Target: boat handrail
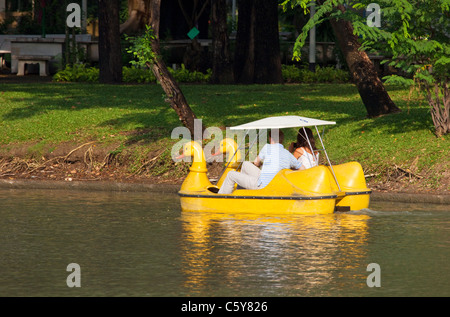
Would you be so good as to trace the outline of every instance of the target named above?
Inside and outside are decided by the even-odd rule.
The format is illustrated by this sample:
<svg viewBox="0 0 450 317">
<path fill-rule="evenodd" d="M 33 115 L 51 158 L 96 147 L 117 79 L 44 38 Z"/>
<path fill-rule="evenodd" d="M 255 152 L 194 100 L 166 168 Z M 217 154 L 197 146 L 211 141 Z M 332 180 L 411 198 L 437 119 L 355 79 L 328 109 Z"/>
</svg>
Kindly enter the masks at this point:
<svg viewBox="0 0 450 317">
<path fill-rule="evenodd" d="M 315 128 L 322 146 L 324 153 L 326 157 L 331 170 L 331 171 L 336 183 L 339 190 L 340 191 L 342 191 L 338 181 L 331 163 L 324 145 L 318 129 L 316 125 Z"/>
</svg>

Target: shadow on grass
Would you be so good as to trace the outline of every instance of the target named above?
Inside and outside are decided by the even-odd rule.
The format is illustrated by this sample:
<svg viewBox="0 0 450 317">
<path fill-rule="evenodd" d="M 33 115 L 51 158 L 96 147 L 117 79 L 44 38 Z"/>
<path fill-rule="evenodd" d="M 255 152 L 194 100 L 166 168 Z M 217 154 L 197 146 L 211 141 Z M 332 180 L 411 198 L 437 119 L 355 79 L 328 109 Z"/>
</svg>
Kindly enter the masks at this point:
<svg viewBox="0 0 450 317">
<path fill-rule="evenodd" d="M 379 129 L 392 133 L 428 129 L 432 126 L 428 107 L 411 102 L 409 112 L 405 111 L 397 114 L 366 120 L 367 113 L 355 87 L 349 84 L 304 84 L 295 85 L 183 85 L 182 89 L 194 112 L 206 127 L 226 127 L 240 124 L 270 116 L 297 115 L 333 121 L 337 122 L 337 127 L 364 120 L 365 124 L 360 130 Z M 6 84 L 0 87 L 0 100 L 12 103 L 0 118 L 5 121 L 17 121 L 53 111 L 65 111 L 69 113 L 89 109 L 96 109 L 102 112 L 96 125 L 100 127 L 110 127 L 123 130 L 127 138 L 126 145 L 145 141 L 149 142 L 169 136 L 172 129 L 180 125 L 177 115 L 164 100 L 163 90 L 158 85 L 135 85 L 67 84 L 51 83 L 53 84 Z M 395 101 L 400 108 L 406 108 L 406 101 L 400 99 Z M 401 95 L 403 89 L 391 87 L 389 90 Z M 110 115 L 108 110 L 121 110 L 121 114 Z M 354 128 L 356 133 L 360 132 L 359 128 Z"/>
</svg>

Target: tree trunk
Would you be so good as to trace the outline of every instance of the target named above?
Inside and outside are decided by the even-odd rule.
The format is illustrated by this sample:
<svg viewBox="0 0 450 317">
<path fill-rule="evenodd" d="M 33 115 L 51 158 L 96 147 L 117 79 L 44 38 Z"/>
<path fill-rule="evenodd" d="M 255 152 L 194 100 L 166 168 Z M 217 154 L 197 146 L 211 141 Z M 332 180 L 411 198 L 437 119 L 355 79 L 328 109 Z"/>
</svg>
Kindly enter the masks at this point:
<svg viewBox="0 0 450 317">
<path fill-rule="evenodd" d="M 255 14 L 253 13 L 254 9 L 254 0 L 239 0 L 238 2 L 239 14 L 236 38 L 236 43 L 234 65 L 234 76 L 237 83 L 249 84 L 253 82 L 255 52 L 254 45 L 255 40 L 254 37 L 254 20 Z"/>
<path fill-rule="evenodd" d="M 242 0 L 238 1 L 239 11 L 238 28 L 236 42 L 234 74 L 236 82 L 246 84 L 250 83 L 271 84 L 282 83 L 283 81 L 281 70 L 281 65 L 278 30 L 278 11 L 277 2 L 272 0 Z"/>
<path fill-rule="evenodd" d="M 204 50 L 197 38 L 194 38 L 186 48 L 185 55 L 184 53 L 183 59 L 183 63 L 188 70 L 192 72 L 197 71 L 201 71 L 206 68 L 204 67 L 203 67 L 202 63 L 205 59 L 205 55 Z"/>
<path fill-rule="evenodd" d="M 188 1 L 182 0 L 178 0 L 179 7 L 185 19 L 189 29 L 188 31 L 195 27 L 199 29 L 199 22 L 204 12 L 208 9 L 210 9 L 210 0 L 192 0 Z M 207 55 L 204 49 L 198 40 L 198 37 L 194 37 L 191 41 L 187 48 L 183 57 L 183 62 L 186 68 L 191 71 L 204 71 L 208 68 L 206 60 L 207 60 Z M 204 35 L 207 39 L 207 34 Z M 199 35 L 201 35 L 201 31 Z"/>
<path fill-rule="evenodd" d="M 99 18 L 99 78 L 101 83 L 120 83 L 122 80 L 122 60 L 119 25 L 119 1 L 114 1 L 98 0 Z"/>
<path fill-rule="evenodd" d="M 212 0 L 211 14 L 212 40 L 213 61 L 212 74 L 210 82 L 214 84 L 229 84 L 234 82 L 231 59 L 230 61 L 229 40 L 227 30 L 227 11 L 226 0 Z"/>
<path fill-rule="evenodd" d="M 361 46 L 356 35 L 354 34 L 351 22 L 342 19 L 338 20 L 332 19 L 330 21 L 339 46 L 342 52 L 345 57 L 353 79 L 357 87 L 358 91 L 365 106 L 369 117 L 377 117 L 385 114 L 396 113 L 401 111 L 392 101 L 383 84 L 379 78 L 374 65 L 365 51 L 360 50 Z M 345 8 L 339 5 L 338 9 L 344 12 Z"/>
<path fill-rule="evenodd" d="M 124 23 L 120 25 L 120 34 L 125 33 L 127 34 L 134 33 L 144 28 L 145 25 L 148 24 L 151 19 L 150 5 L 149 0 L 144 1 L 142 0 L 128 0 L 128 19 Z"/>
<path fill-rule="evenodd" d="M 255 2 L 255 8 L 254 12 L 255 16 L 255 26 L 254 30 L 255 34 L 255 65 L 254 82 L 260 84 L 272 84 L 283 83 L 279 40 L 278 17 L 278 1 L 268 0 L 259 0 Z"/>
<path fill-rule="evenodd" d="M 151 42 L 152 49 L 156 56 L 153 64 L 148 64 L 164 91 L 167 97 L 166 100 L 175 111 L 183 125 L 189 129 L 193 137 L 195 137 L 194 120 L 196 117 L 187 102 L 178 84 L 168 70 L 162 59 L 160 52 L 159 37 L 160 4 L 162 0 L 150 0 L 151 16 L 151 24 L 155 37 Z"/>
<path fill-rule="evenodd" d="M 448 86 L 448 81 L 446 80 L 441 82 L 436 82 L 433 87 L 428 84 L 425 84 L 425 88 L 427 93 L 427 99 L 430 106 L 430 110 L 433 122 L 435 129 L 435 134 L 439 137 L 446 134 L 450 134 L 450 90 Z"/>
</svg>

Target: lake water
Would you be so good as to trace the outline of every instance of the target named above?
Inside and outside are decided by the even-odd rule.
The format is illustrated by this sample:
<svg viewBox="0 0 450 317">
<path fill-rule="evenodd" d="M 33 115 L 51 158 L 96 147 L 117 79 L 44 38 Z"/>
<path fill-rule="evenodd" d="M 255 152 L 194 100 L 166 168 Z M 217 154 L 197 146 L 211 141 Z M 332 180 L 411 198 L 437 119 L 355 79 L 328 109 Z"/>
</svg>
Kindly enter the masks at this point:
<svg viewBox="0 0 450 317">
<path fill-rule="evenodd" d="M 328 215 L 270 217 L 264 216 L 181 212 L 178 196 L 170 194 L 91 192 L 55 190 L 10 190 L 0 189 L 1 244 L 0 273 L 0 296 L 162 296 L 166 297 L 203 296 L 285 297 L 332 296 L 450 296 L 450 271 L 448 263 L 450 252 L 450 207 L 446 205 L 425 205 L 373 202 L 368 210 Z M 66 268 L 71 263 L 78 263 L 80 287 L 68 287 L 67 278 L 73 271 Z M 381 282 L 379 287 L 369 287 L 367 281 L 372 272 L 379 274 L 369 280 Z M 379 264 L 379 270 L 367 270 L 370 263 Z"/>
</svg>

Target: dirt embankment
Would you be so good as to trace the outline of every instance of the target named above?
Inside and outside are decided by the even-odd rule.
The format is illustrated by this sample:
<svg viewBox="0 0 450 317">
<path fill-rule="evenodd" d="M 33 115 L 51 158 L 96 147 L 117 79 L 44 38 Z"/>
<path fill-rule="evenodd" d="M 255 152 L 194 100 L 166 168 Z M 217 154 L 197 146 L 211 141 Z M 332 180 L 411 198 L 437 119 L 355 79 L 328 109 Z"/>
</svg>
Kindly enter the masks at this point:
<svg viewBox="0 0 450 317">
<path fill-rule="evenodd" d="M 120 143 L 105 145 L 94 141 L 81 144 L 75 144 L 71 142 L 66 142 L 53 146 L 48 146 L 44 149 L 34 150 L 32 144 L 11 145 L 0 147 L 0 179 L 18 179 L 72 181 L 97 181 L 130 182 L 157 184 L 181 184 L 189 169 L 189 164 L 182 162 L 175 163 L 170 157 L 170 152 L 163 148 L 148 152 L 139 156 L 141 149 L 132 146 L 123 151 Z M 215 178 L 220 174 L 222 166 L 218 163 L 208 165 L 210 178 Z"/>
<path fill-rule="evenodd" d="M 167 149 L 161 148 L 147 153 L 136 160 L 136 154 L 140 150 L 132 147 L 125 151 L 120 151 L 120 144 L 103 145 L 93 141 L 80 144 L 67 142 L 32 152 L 33 144 L 22 144 L 18 146 L 6 146 L 0 147 L 0 179 L 63 181 L 71 182 L 76 181 L 86 181 L 91 182 L 102 181 L 126 183 L 161 184 L 181 184 L 189 169 L 189 164 L 181 162 L 177 163 L 173 162 Z M 450 182 L 450 171 L 446 165 L 432 167 L 427 171 L 419 173 L 412 167 L 406 167 L 394 166 L 389 170 L 382 173 L 366 175 L 368 187 L 379 192 L 396 192 L 430 194 L 449 194 Z M 209 163 L 208 168 L 208 177 L 216 180 L 223 170 L 223 163 Z"/>
<path fill-rule="evenodd" d="M 414 164 L 410 166 L 398 166 L 394 164 L 392 167 L 378 175 L 366 175 L 366 180 L 369 187 L 376 191 L 385 192 L 397 192 L 429 194 L 450 194 L 450 167 L 448 162 L 444 162 L 430 167 L 419 172 L 417 168 Z"/>
</svg>

